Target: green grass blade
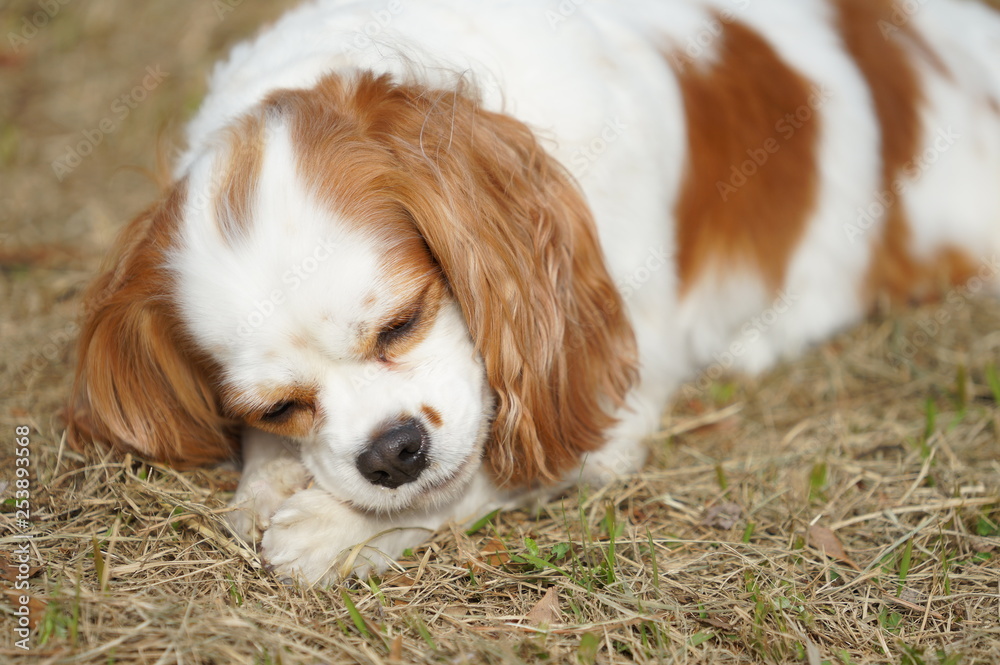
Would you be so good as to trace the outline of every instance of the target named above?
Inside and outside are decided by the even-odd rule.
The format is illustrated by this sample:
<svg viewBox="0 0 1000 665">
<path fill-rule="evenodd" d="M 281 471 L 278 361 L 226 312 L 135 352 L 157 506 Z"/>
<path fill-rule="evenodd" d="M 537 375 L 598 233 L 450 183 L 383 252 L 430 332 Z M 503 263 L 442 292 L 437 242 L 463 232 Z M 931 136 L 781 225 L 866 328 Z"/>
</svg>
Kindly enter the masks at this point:
<svg viewBox="0 0 1000 665">
<path fill-rule="evenodd" d="M 496 516 L 500 513 L 500 509 L 496 509 L 482 517 L 473 523 L 465 532 L 467 536 L 472 536 L 492 522 Z"/>
<path fill-rule="evenodd" d="M 346 590 L 341 589 L 341 594 L 346 608 L 353 623 L 360 633 L 366 638 L 371 638 L 371 634 L 367 627 L 363 617 L 354 604 Z"/>
</svg>

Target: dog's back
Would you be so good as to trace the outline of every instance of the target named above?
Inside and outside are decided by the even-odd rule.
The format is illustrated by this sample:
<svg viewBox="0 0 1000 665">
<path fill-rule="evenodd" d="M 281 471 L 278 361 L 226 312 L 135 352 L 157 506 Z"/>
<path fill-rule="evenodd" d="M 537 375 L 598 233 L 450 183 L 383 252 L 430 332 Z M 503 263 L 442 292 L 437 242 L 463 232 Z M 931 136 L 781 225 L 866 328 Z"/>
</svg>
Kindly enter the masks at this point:
<svg viewBox="0 0 1000 665">
<path fill-rule="evenodd" d="M 219 127 L 278 87 L 308 87 L 324 72 L 370 69 L 444 88 L 462 81 L 490 109 L 507 111 L 533 127 L 581 185 L 594 212 L 611 271 L 638 318 L 657 319 L 655 343 L 666 375 L 677 376 L 721 357 L 736 367 L 755 370 L 863 316 L 880 293 L 904 300 L 940 295 L 943 287 L 980 275 L 995 289 L 1000 230 L 1000 13 L 984 2 L 964 0 L 895 4 L 887 0 L 695 0 L 563 3 L 554 8 L 527 0 L 479 7 L 473 12 L 456 0 L 401 3 L 321 2 L 303 7 L 234 52 L 216 71 L 213 90 L 190 128 L 191 151 L 179 171 Z M 774 320 L 754 322 L 759 313 L 779 309 Z"/>
</svg>

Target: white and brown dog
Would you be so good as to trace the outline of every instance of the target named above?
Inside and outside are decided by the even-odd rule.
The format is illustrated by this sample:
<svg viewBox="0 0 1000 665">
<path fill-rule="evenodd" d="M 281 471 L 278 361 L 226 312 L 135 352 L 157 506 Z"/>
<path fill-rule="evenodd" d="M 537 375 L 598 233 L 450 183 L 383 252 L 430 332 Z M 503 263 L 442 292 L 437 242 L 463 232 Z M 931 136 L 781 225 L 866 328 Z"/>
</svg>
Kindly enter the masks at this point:
<svg viewBox="0 0 1000 665">
<path fill-rule="evenodd" d="M 234 51 L 217 69 L 165 197 L 127 227 L 117 243 L 112 262 L 88 295 L 70 433 L 76 441 L 101 440 L 177 465 L 202 464 L 243 452 L 244 470 L 231 522 L 280 573 L 318 582 L 378 570 L 447 521 L 473 518 L 539 488 L 581 479 L 598 482 L 639 469 L 670 392 L 716 356 L 738 369 L 757 370 L 864 317 L 879 294 L 921 299 L 981 272 L 995 291 L 1000 250 L 1000 14 L 983 0 L 893 3 L 889 0 L 594 0 L 579 2 L 431 0 L 329 0 L 306 4 Z M 779 296 L 785 301 L 765 325 L 749 324 Z"/>
</svg>

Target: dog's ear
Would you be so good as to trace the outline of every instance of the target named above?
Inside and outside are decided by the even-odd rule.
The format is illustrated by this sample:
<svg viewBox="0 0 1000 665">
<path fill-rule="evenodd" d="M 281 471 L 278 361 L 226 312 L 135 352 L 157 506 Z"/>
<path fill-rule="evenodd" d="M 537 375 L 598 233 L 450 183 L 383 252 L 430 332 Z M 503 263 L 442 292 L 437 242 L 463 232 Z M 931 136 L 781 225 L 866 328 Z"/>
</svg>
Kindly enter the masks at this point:
<svg viewBox="0 0 1000 665">
<path fill-rule="evenodd" d="M 170 296 L 173 279 L 164 265 L 174 235 L 184 194 L 182 185 L 174 189 L 163 202 L 134 219 L 118 237 L 108 265 L 90 288 L 85 298 L 72 400 L 67 413 L 69 442 L 77 449 L 100 440 L 150 459 L 182 467 L 200 465 L 231 457 L 236 449 L 236 428 L 221 412 L 214 376 L 217 370 L 188 343 Z"/>
<path fill-rule="evenodd" d="M 393 187 L 442 270 L 462 310 L 498 401 L 493 431 L 486 453 L 487 463 L 500 481 L 519 485 L 558 481 L 580 461 L 582 454 L 600 447 L 636 376 L 636 344 L 618 292 L 606 268 L 593 221 L 582 194 L 561 166 L 543 150 L 528 126 L 508 116 L 488 112 L 463 94 L 392 85 L 383 78 L 360 81 L 358 95 L 379 109 L 370 117 L 368 129 L 391 147 L 406 174 Z"/>
</svg>

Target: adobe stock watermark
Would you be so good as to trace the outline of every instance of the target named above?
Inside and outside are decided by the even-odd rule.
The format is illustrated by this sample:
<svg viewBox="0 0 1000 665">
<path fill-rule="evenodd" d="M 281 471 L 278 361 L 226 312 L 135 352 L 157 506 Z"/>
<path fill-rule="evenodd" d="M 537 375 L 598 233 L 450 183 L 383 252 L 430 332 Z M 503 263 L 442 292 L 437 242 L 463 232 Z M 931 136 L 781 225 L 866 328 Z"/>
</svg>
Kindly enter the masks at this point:
<svg viewBox="0 0 1000 665">
<path fill-rule="evenodd" d="M 769 307 L 745 322 L 741 328 L 739 337 L 733 341 L 724 349 L 713 354 L 713 362 L 702 369 L 696 381 L 685 383 L 683 391 L 688 398 L 702 394 L 710 388 L 713 383 L 736 365 L 737 361 L 749 351 L 752 344 L 756 342 L 784 316 L 793 309 L 801 298 L 800 294 L 784 289 L 779 291 Z"/>
<path fill-rule="evenodd" d="M 928 4 L 929 0 L 896 0 L 892 5 L 893 10 L 888 20 L 884 19 L 880 19 L 877 24 L 882 35 L 883 39 L 887 40 L 896 33 L 902 29 Z"/>
<path fill-rule="evenodd" d="M 918 330 L 902 340 L 899 352 L 890 352 L 888 356 L 890 363 L 898 367 L 914 359 L 918 352 L 929 344 L 952 319 L 956 313 L 968 305 L 969 301 L 988 288 L 996 289 L 997 282 L 1000 277 L 1000 257 L 994 253 L 992 256 L 982 261 L 976 274 L 961 285 L 948 292 L 929 319 L 922 318 L 916 322 Z"/>
<path fill-rule="evenodd" d="M 403 0 L 390 0 L 382 8 L 369 11 L 370 19 L 360 26 L 355 28 L 350 38 L 343 46 L 343 52 L 360 51 L 372 47 L 389 27 L 397 16 L 403 11 Z"/>
<path fill-rule="evenodd" d="M 703 21 L 699 27 L 685 42 L 682 49 L 671 49 L 669 56 L 675 67 L 681 67 L 694 63 L 707 55 L 709 50 L 722 35 L 726 26 L 735 22 L 752 5 L 752 0 L 730 0 L 724 6 L 715 8 L 713 14 L 707 19 Z"/>
<path fill-rule="evenodd" d="M 655 248 L 650 248 L 646 260 L 626 277 L 617 281 L 616 286 L 621 295 L 622 300 L 626 302 L 652 278 L 653 273 L 657 272 L 669 264 L 669 257 L 663 247 Z"/>
<path fill-rule="evenodd" d="M 938 129 L 932 142 L 926 149 L 903 166 L 901 172 L 885 190 L 874 193 L 870 203 L 866 207 L 857 209 L 857 216 L 855 221 L 844 226 L 845 233 L 852 244 L 867 233 L 877 222 L 881 221 L 889 210 L 896 205 L 911 185 L 916 182 L 932 167 L 936 164 L 941 155 L 951 149 L 962 137 L 950 126 Z"/>
<path fill-rule="evenodd" d="M 545 11 L 545 17 L 551 30 L 555 31 L 578 11 L 579 7 L 587 3 L 590 0 L 560 0 L 554 8 L 550 8 Z"/>
<path fill-rule="evenodd" d="M 814 119 L 815 115 L 833 96 L 832 91 L 824 85 L 814 85 L 806 104 L 801 105 L 778 120 L 774 126 L 775 135 L 767 138 L 760 145 L 746 149 L 747 159 L 738 164 L 731 165 L 728 181 L 716 181 L 716 187 L 720 198 L 725 202 L 763 169 L 773 156 L 804 127 Z"/>
<path fill-rule="evenodd" d="M 37 4 L 38 10 L 29 15 L 23 16 L 16 30 L 9 31 L 7 35 L 8 42 L 14 53 L 18 53 L 27 43 L 45 29 L 61 10 L 64 5 L 68 4 L 72 0 L 39 0 Z"/>
<path fill-rule="evenodd" d="M 224 20 L 227 15 L 243 4 L 244 0 L 213 0 L 212 5 L 219 21 Z"/>
<path fill-rule="evenodd" d="M 75 143 L 67 146 L 65 154 L 52 162 L 51 166 L 54 174 L 60 182 L 82 164 L 85 158 L 92 154 L 96 148 L 104 141 L 105 137 L 117 131 L 128 117 L 162 82 L 170 74 L 161 70 L 160 65 L 150 65 L 145 69 L 145 74 L 140 83 L 127 92 L 114 99 L 110 106 L 110 114 L 101 119 L 95 127 L 81 131 L 82 138 Z"/>
<path fill-rule="evenodd" d="M 31 447 L 30 428 L 25 425 L 19 425 L 14 428 L 14 510 L 14 523 L 18 531 L 12 536 L 16 546 L 8 559 L 13 567 L 13 591 L 10 595 L 10 599 L 14 605 L 13 613 L 16 618 L 14 632 L 17 638 L 14 643 L 17 648 L 26 651 L 30 650 L 31 618 L 30 592 L 31 554 L 30 540 L 33 536 L 31 494 Z"/>
<path fill-rule="evenodd" d="M 255 300 L 253 309 L 238 325 L 236 330 L 237 336 L 241 339 L 247 339 L 284 304 L 288 296 L 296 291 L 309 279 L 315 274 L 321 264 L 331 258 L 338 244 L 330 239 L 325 239 L 315 246 L 312 252 L 296 263 L 283 273 L 281 279 L 283 287 L 274 289 L 262 300 Z"/>
<path fill-rule="evenodd" d="M 570 170 L 577 179 L 581 178 L 601 156 L 607 150 L 609 145 L 617 141 L 629 127 L 619 117 L 606 121 L 599 135 L 594 138 L 587 144 L 577 149 L 570 158 Z"/>
</svg>

